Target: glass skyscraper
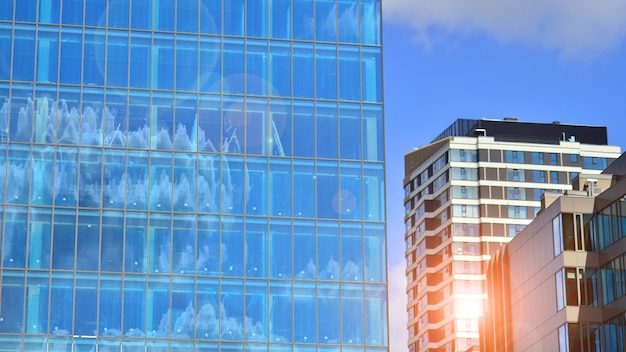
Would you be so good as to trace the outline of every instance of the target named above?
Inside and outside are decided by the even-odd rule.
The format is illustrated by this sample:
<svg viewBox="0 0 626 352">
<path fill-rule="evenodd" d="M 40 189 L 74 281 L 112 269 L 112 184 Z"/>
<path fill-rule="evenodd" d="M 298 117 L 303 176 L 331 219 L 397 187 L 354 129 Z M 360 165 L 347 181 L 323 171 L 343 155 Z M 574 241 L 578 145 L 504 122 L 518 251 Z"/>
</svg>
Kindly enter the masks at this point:
<svg viewBox="0 0 626 352">
<path fill-rule="evenodd" d="M 1 0 L 0 5 L 0 228 L 1 234 L 0 351 L 387 351 L 386 261 L 380 0 Z"/>
</svg>

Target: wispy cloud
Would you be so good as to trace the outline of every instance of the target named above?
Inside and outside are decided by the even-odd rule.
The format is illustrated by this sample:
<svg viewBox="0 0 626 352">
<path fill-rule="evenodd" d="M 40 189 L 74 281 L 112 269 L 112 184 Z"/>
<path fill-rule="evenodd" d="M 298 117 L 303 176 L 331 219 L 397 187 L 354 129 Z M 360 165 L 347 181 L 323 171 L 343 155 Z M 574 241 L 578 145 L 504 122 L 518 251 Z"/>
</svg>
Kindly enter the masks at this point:
<svg viewBox="0 0 626 352">
<path fill-rule="evenodd" d="M 616 49 L 626 36 L 626 2 L 622 0 L 603 0 L 599 1 L 579 0 L 399 0 L 385 0 L 384 5 L 384 13 L 386 21 L 407 24 L 413 29 L 416 39 L 426 45 L 431 45 L 445 39 L 451 34 L 467 35 L 474 33 L 484 33 L 504 43 L 517 42 L 557 51 L 564 57 L 579 59 L 593 58 Z"/>
<path fill-rule="evenodd" d="M 388 276 L 389 322 L 389 329 L 390 333 L 389 340 L 389 344 L 390 352 L 404 352 L 408 351 L 407 343 L 408 339 L 407 323 L 408 319 L 406 308 L 407 299 L 406 292 L 406 282 L 405 267 L 404 263 L 401 263 L 389 268 Z"/>
</svg>

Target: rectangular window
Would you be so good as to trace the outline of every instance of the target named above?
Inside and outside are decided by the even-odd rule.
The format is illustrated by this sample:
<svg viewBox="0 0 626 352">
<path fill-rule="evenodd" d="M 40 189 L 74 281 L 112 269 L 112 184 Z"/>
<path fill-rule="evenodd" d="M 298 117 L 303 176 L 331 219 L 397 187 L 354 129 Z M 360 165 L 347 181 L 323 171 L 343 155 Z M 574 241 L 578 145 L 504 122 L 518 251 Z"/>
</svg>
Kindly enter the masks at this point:
<svg viewBox="0 0 626 352">
<path fill-rule="evenodd" d="M 550 153 L 550 165 L 558 166 L 558 154 L 556 153 Z"/>
<path fill-rule="evenodd" d="M 607 166 L 607 160 L 606 158 L 596 157 L 584 157 L 583 160 L 583 168 L 585 169 L 600 170 L 604 170 Z"/>
<path fill-rule="evenodd" d="M 508 217 L 510 218 L 514 218 L 523 219 L 527 218 L 527 211 L 525 206 L 509 206 L 508 209 Z"/>
<path fill-rule="evenodd" d="M 546 183 L 546 171 L 540 170 L 533 170 L 532 172 L 533 178 L 533 182 L 544 183 Z"/>
<path fill-rule="evenodd" d="M 559 311 L 565 307 L 565 288 L 563 274 L 563 269 L 562 269 L 555 273 L 555 281 L 557 300 L 557 311 Z"/>
<path fill-rule="evenodd" d="M 592 305 L 596 299 L 596 295 L 594 290 L 595 284 L 593 278 L 595 276 L 595 272 L 585 273 L 585 268 L 564 268 L 555 273 L 557 300 L 557 310 L 561 310 L 566 306 L 583 306 Z"/>
<path fill-rule="evenodd" d="M 507 199 L 516 200 L 525 200 L 526 198 L 526 192 L 522 191 L 520 188 L 516 187 L 511 187 L 507 188 Z"/>
<path fill-rule="evenodd" d="M 525 227 L 525 225 L 511 224 L 507 226 L 509 231 L 508 234 L 508 236 L 513 237 L 520 233 Z"/>
<path fill-rule="evenodd" d="M 450 152 L 450 161 L 467 162 L 476 162 L 477 160 L 477 153 L 475 150 L 453 149 Z"/>
<path fill-rule="evenodd" d="M 524 182 L 525 180 L 525 176 L 524 172 L 517 169 L 507 169 L 507 181 Z"/>
<path fill-rule="evenodd" d="M 566 305 L 571 306 L 578 306 L 579 304 L 578 286 L 577 271 L 575 268 L 565 268 L 565 289 Z"/>
<path fill-rule="evenodd" d="M 543 152 L 532 152 L 531 156 L 531 160 L 532 164 L 543 165 L 544 163 L 544 156 Z"/>
<path fill-rule="evenodd" d="M 575 250 L 575 227 L 580 227 L 575 224 L 573 214 L 568 214 L 564 213 L 561 215 L 562 235 L 562 249 L 571 251 Z"/>
<path fill-rule="evenodd" d="M 505 162 L 512 163 L 524 163 L 524 152 L 512 151 L 505 151 Z"/>
<path fill-rule="evenodd" d="M 560 352 L 569 352 L 568 337 L 567 324 L 565 324 L 558 328 L 559 351 Z"/>
<path fill-rule="evenodd" d="M 559 184 L 559 173 L 556 171 L 551 171 L 550 174 L 550 183 L 555 184 Z"/>
<path fill-rule="evenodd" d="M 552 229 L 554 248 L 554 253 L 555 257 L 559 255 L 563 250 L 562 235 L 561 218 L 561 214 L 552 220 Z"/>
<path fill-rule="evenodd" d="M 576 154 L 570 154 L 570 162 L 574 163 L 578 163 L 578 155 Z"/>
</svg>

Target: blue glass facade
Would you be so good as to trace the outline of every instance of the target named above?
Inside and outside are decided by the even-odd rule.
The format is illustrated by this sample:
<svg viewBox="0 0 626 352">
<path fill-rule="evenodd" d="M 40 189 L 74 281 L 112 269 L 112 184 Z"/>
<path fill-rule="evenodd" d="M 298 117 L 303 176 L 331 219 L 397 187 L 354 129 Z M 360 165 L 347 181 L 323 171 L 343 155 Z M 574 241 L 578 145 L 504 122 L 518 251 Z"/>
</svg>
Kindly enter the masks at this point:
<svg viewBox="0 0 626 352">
<path fill-rule="evenodd" d="M 380 0 L 0 0 L 0 228 L 1 234 L 0 351 L 387 351 L 386 261 Z"/>
</svg>

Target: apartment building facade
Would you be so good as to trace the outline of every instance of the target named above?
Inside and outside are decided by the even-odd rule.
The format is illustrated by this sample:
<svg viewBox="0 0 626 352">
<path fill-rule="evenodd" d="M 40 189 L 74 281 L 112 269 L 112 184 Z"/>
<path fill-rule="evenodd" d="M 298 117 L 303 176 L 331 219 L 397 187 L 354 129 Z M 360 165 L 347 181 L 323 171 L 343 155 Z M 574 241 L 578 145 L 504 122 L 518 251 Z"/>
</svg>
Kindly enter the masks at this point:
<svg viewBox="0 0 626 352">
<path fill-rule="evenodd" d="M 570 180 L 582 173 L 599 173 L 619 155 L 619 147 L 607 145 L 606 129 L 602 127 L 520 122 L 515 119 L 497 120 L 461 120 L 455 122 L 430 144 L 405 154 L 405 207 L 409 348 L 410 352 L 427 350 L 458 351 L 479 350 L 479 316 L 483 314 L 483 306 L 486 295 L 483 288 L 485 263 L 503 244 L 507 243 L 530 223 L 540 208 L 540 199 L 544 193 L 559 192 L 571 189 Z"/>
<path fill-rule="evenodd" d="M 483 351 L 534 351 L 538 350 L 566 352 L 575 351 L 623 351 L 626 347 L 626 283 L 624 273 L 626 262 L 626 178 L 626 158 L 622 156 L 600 175 L 581 175 L 573 185 L 574 189 L 563 194 L 546 194 L 540 214 L 531 224 L 492 258 L 486 272 L 487 303 L 481 326 L 481 347 Z"/>
</svg>

